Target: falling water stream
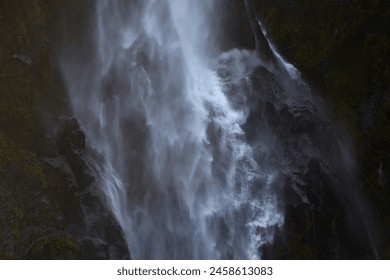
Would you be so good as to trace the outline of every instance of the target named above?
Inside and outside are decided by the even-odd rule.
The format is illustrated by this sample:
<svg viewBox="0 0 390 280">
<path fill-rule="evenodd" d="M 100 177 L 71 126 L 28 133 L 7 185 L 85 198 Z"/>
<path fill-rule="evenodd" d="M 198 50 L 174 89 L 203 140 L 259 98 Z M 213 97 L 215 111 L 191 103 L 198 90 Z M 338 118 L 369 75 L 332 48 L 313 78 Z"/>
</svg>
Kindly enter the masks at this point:
<svg viewBox="0 0 390 280">
<path fill-rule="evenodd" d="M 85 129 L 90 150 L 99 154 L 106 185 L 102 187 L 110 206 L 126 237 L 133 259 L 248 259 L 261 258 L 260 246 L 272 242 L 275 229 L 282 226 L 284 221 L 283 208 L 280 204 L 279 190 L 286 184 L 287 177 L 292 178 L 292 184 L 298 184 L 301 179 L 295 175 L 318 152 L 303 135 L 300 139 L 307 142 L 304 149 L 293 155 L 284 148 L 286 138 L 272 130 L 269 120 L 250 126 L 248 121 L 256 103 L 260 109 L 271 101 L 276 109 L 286 106 L 297 114 L 305 114 L 294 110 L 303 107 L 320 115 L 308 89 L 297 75 L 288 75 L 292 68 L 272 49 L 279 60 L 279 68 L 261 60 L 255 51 L 234 50 L 216 55 L 218 48 L 210 44 L 213 31 L 210 19 L 215 3 L 211 1 L 170 0 L 166 1 L 118 1 L 100 0 L 96 2 L 96 14 L 90 31 L 93 38 L 93 46 L 89 51 L 88 63 L 81 65 L 64 54 L 61 63 L 73 111 Z M 268 82 L 256 89 L 255 75 L 269 77 Z M 306 196 L 296 187 L 303 200 Z"/>
</svg>

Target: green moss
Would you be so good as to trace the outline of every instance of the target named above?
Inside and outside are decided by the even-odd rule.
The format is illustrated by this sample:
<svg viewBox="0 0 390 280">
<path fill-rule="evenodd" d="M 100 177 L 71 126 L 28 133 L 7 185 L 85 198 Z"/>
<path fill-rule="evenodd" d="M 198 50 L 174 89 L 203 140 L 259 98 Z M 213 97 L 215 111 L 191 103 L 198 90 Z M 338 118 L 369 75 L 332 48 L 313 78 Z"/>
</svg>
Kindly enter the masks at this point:
<svg viewBox="0 0 390 280">
<path fill-rule="evenodd" d="M 11 235 L 14 239 L 18 239 L 19 238 L 21 223 L 24 216 L 23 210 L 17 207 L 13 207 L 15 208 L 11 209 L 11 221 L 12 219 L 11 228 Z"/>
<path fill-rule="evenodd" d="M 301 241 L 303 240 L 299 238 L 292 242 L 291 249 L 292 253 L 291 255 L 291 259 L 303 260 L 316 259 L 316 255 L 314 250 L 312 246 L 310 246 L 303 241 Z"/>
<path fill-rule="evenodd" d="M 15 260 L 18 258 L 14 258 L 16 257 L 11 255 L 5 254 L 0 252 L 0 260 Z"/>
<path fill-rule="evenodd" d="M 12 0 L 0 1 L 0 13 L 2 18 L 0 22 L 0 158 L 0 180 L 5 180 L 5 186 L 9 188 L 5 193 L 5 197 L 10 197 L 12 200 L 5 210 L 5 221 L 8 225 L 1 232 L 2 238 L 10 240 L 8 248 L 0 253 L 0 259 L 13 259 L 13 245 L 23 246 L 20 239 L 25 235 L 24 228 L 39 225 L 61 231 L 63 226 L 58 218 L 60 214 L 58 199 L 47 185 L 46 176 L 42 163 L 38 160 L 38 156 L 43 154 L 51 148 L 45 149 L 45 131 L 42 120 L 42 113 L 51 109 L 45 108 L 44 102 L 50 98 L 57 100 L 53 95 L 53 88 L 57 90 L 55 96 L 59 96 L 58 91 L 58 86 L 53 84 L 53 61 L 51 55 L 53 51 L 49 43 L 53 26 L 58 25 L 60 13 L 69 2 L 68 0 L 38 0 L 34 1 Z M 45 255 L 59 258 L 63 255 L 76 256 L 78 251 L 76 242 L 70 238 L 62 236 L 50 236 L 37 240 L 35 244 L 33 258 L 40 258 Z M 15 178 L 16 173 L 22 178 Z M 15 243 L 12 239 L 18 239 Z"/>
<path fill-rule="evenodd" d="M 52 237 L 45 237 L 40 241 L 40 245 L 43 246 L 51 246 L 61 251 L 62 250 L 70 249 L 76 252 L 80 249 L 77 242 L 73 239 L 67 237 L 59 236 L 54 236 Z"/>
<path fill-rule="evenodd" d="M 42 188 L 47 190 L 47 184 L 43 170 L 42 163 L 37 159 L 36 155 L 28 151 L 24 150 L 20 148 L 11 140 L 7 138 L 0 132 L 0 173 L 2 172 L 12 164 L 15 165 L 20 166 L 27 175 L 38 179 Z"/>
<path fill-rule="evenodd" d="M 3 19 L 2 32 L 0 32 L 0 61 L 2 66 L 0 70 L 0 131 L 15 142 L 29 149 L 33 149 L 42 141 L 36 140 L 41 137 L 44 130 L 41 123 L 41 103 L 51 94 L 51 61 L 50 54 L 47 44 L 49 36 L 49 18 L 60 5 L 64 1 L 46 1 L 42 0 L 32 1 L 1 1 L 0 8 Z"/>
<path fill-rule="evenodd" d="M 62 236 L 45 236 L 34 242 L 28 253 L 27 258 L 32 259 L 75 259 L 80 257 L 80 250 L 77 242 L 73 239 L 68 237 Z"/>
</svg>

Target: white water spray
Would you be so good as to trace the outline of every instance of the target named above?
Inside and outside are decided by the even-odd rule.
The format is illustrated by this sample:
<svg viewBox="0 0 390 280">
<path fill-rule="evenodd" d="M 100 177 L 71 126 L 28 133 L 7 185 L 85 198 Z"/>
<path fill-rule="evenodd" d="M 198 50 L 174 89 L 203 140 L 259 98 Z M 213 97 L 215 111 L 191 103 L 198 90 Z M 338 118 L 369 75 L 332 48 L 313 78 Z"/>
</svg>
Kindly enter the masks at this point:
<svg viewBox="0 0 390 280">
<path fill-rule="evenodd" d="M 245 140 L 245 136 L 240 126 L 245 122 L 246 114 L 245 110 L 234 108 L 223 91 L 223 85 L 212 66 L 215 58 L 209 57 L 211 47 L 207 42 L 211 32 L 205 10 L 213 8 L 211 3 L 206 1 L 149 1 L 131 5 L 124 1 L 109 1 L 99 0 L 96 7 L 95 47 L 90 64 L 79 67 L 63 59 L 62 64 L 74 113 L 84 126 L 90 146 L 104 157 L 106 185 L 103 187 L 113 211 L 125 234 L 132 257 L 137 259 L 152 258 L 156 259 L 259 258 L 259 247 L 272 241 L 272 228 L 283 224 L 283 214 L 278 210 L 277 196 L 271 187 L 278 171 L 270 172 L 255 160 L 251 146 Z"/>
</svg>

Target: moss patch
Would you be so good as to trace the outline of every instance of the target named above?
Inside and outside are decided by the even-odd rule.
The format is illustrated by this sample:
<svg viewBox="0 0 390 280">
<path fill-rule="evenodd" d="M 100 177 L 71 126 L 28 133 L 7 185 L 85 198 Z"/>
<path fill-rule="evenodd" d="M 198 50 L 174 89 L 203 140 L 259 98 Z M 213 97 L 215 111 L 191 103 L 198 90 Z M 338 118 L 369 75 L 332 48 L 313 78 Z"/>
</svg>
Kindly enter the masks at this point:
<svg viewBox="0 0 390 280">
<path fill-rule="evenodd" d="M 27 255 L 27 259 L 76 259 L 80 258 L 79 247 L 77 243 L 74 239 L 64 236 L 60 236 L 54 235 L 56 236 L 47 236 L 37 240 L 34 242 Z"/>
</svg>

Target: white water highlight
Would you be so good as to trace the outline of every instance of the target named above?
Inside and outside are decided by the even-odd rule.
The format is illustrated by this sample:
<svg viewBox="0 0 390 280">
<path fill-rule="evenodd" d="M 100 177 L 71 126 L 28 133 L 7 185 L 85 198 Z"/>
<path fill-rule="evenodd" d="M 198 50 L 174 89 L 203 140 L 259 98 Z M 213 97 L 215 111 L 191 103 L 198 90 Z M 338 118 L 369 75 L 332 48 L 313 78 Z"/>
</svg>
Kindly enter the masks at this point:
<svg viewBox="0 0 390 280">
<path fill-rule="evenodd" d="M 91 42 L 82 65 L 71 52 L 65 52 L 60 61 L 73 113 L 84 127 L 90 153 L 102 167 L 105 183 L 102 189 L 111 208 L 125 235 L 132 258 L 137 259 L 258 259 L 262 257 L 262 247 L 273 242 L 275 232 L 282 227 L 285 219 L 281 191 L 288 183 L 305 204 L 309 201 L 301 187 L 306 185 L 301 175 L 306 172 L 308 163 L 314 158 L 326 169 L 328 164 L 322 150 L 315 145 L 316 137 L 304 131 L 312 128 L 304 122 L 326 122 L 309 89 L 300 78 L 299 71 L 279 54 L 270 42 L 270 48 L 284 70 L 261 60 L 255 51 L 233 50 L 213 57 L 219 48 L 211 44 L 214 33 L 210 16 L 218 9 L 214 1 L 169 0 L 153 1 L 98 0 L 89 31 Z M 291 137 L 285 136 L 296 128 L 303 130 Z"/>
<path fill-rule="evenodd" d="M 233 108 L 223 91 L 220 79 L 212 67 L 216 58 L 208 57 L 208 50 L 214 47 L 207 44 L 209 28 L 205 10 L 213 8 L 211 2 L 177 1 L 147 1 L 132 6 L 124 1 L 101 1 L 96 4 L 96 20 L 94 62 L 77 72 L 69 62 L 62 63 L 74 112 L 84 126 L 90 145 L 105 158 L 106 185 L 104 189 L 112 209 L 126 236 L 132 257 L 137 259 L 154 258 L 184 259 L 233 258 L 247 259 L 260 257 L 259 246 L 273 240 L 270 228 L 283 224 L 283 216 L 278 207 L 277 198 L 271 187 L 275 175 L 263 169 L 254 158 L 251 146 L 247 144 L 240 125 L 245 122 L 246 112 Z M 254 191 L 261 194 L 254 197 Z"/>
</svg>

